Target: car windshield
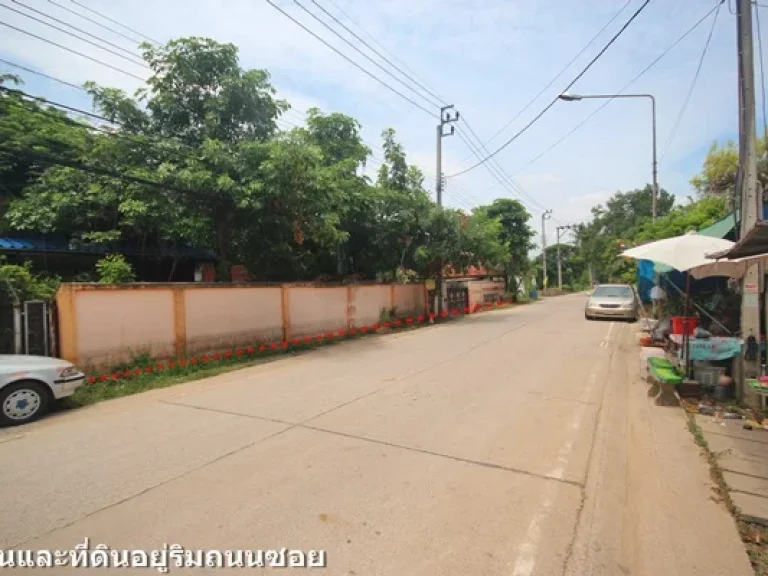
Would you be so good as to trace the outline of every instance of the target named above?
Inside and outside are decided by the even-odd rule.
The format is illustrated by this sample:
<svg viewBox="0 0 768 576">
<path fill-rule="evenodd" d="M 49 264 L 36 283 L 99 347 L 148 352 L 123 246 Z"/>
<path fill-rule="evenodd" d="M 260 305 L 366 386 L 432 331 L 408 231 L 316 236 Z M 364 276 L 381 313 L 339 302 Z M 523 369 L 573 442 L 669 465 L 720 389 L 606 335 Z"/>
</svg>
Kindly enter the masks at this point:
<svg viewBox="0 0 768 576">
<path fill-rule="evenodd" d="M 627 286 L 599 286 L 594 290 L 593 295 L 594 297 L 609 298 L 631 298 L 633 294 L 632 289 Z"/>
</svg>

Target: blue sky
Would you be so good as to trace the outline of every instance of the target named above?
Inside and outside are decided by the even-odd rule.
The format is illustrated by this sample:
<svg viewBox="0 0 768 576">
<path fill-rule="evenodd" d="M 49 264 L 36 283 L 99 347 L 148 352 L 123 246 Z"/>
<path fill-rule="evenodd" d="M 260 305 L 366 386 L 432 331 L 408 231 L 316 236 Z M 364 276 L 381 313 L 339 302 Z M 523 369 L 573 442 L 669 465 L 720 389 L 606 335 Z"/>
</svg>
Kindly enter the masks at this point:
<svg viewBox="0 0 768 576">
<path fill-rule="evenodd" d="M 358 24 L 404 63 L 416 78 L 457 108 L 484 141 L 516 115 L 623 6 L 623 11 L 587 51 L 523 114 L 487 146 L 492 150 L 521 128 L 561 90 L 644 2 L 635 0 L 497 0 L 315 0 L 366 39 Z M 362 122 L 365 141 L 378 146 L 382 129 L 392 126 L 413 161 L 422 168 L 433 187 L 436 120 L 390 92 L 340 57 L 262 0 L 101 0 L 78 1 L 160 41 L 193 34 L 237 44 L 244 67 L 269 69 L 276 87 L 295 107 L 284 120 L 301 123 L 301 113 L 311 106 L 350 114 Z M 542 208 L 553 208 L 555 223 L 575 223 L 588 218 L 590 208 L 617 191 L 644 186 L 651 178 L 650 106 L 646 99 L 614 101 L 558 146 L 533 163 L 528 163 L 594 111 L 603 101 L 558 102 L 540 121 L 496 157 L 525 192 L 522 197 L 537 225 Z M 737 129 L 736 22 L 725 3 L 720 11 L 709 50 L 687 111 L 659 168 L 659 184 L 684 200 L 693 193 L 687 181 L 698 171 L 711 142 L 734 137 Z M 716 0 L 654 0 L 570 92 L 584 94 L 611 93 L 619 90 L 714 5 Z M 687 93 L 712 22 L 708 20 L 626 91 L 652 93 L 657 97 L 660 156 Z M 89 80 L 134 91 L 139 81 L 0 26 L 0 56 L 77 84 Z M 464 208 L 512 196 L 482 166 L 447 183 L 446 204 Z M 147 71 L 0 7 L 0 21 L 21 27 L 141 75 Z M 344 44 L 289 0 L 274 0 L 280 7 L 392 85 L 406 90 Z M 22 73 L 27 91 L 86 108 L 89 102 L 78 91 Z M 43 0 L 19 1 L 125 46 L 130 43 Z M 444 139 L 444 172 L 449 175 L 472 164 L 472 154 L 457 136 Z M 320 17 L 326 17 L 312 0 L 299 1 Z M 62 5 L 95 18 L 68 0 L 57 0 Z M 768 10 L 760 11 L 768 26 Z M 12 71 L 0 62 L 0 72 Z M 358 23 L 347 20 L 339 7 Z"/>
</svg>

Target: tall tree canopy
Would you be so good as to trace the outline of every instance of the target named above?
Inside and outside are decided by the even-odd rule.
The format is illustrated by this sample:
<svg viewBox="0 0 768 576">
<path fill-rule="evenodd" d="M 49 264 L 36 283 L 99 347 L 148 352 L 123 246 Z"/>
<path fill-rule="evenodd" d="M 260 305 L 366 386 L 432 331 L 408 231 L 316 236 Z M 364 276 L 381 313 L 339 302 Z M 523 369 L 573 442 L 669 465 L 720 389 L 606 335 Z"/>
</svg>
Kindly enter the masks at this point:
<svg viewBox="0 0 768 576">
<path fill-rule="evenodd" d="M 110 121 L 97 127 L 12 91 L 16 77 L 1 77 L 0 82 L 8 88 L 0 93 L 0 202 L 2 226 L 15 230 L 63 234 L 78 242 L 109 244 L 120 240 L 143 246 L 184 243 L 212 249 L 220 259 L 221 278 L 226 279 L 231 263 L 244 263 L 256 279 L 282 281 L 354 274 L 369 278 L 396 278 L 405 269 L 424 275 L 436 274 L 442 262 L 458 268 L 477 263 L 506 266 L 524 259 L 530 235 L 514 233 L 526 221 L 523 207 L 498 205 L 493 213 L 481 208 L 471 214 L 435 207 L 423 186 L 423 174 L 409 159 L 393 128 L 382 132 L 383 162 L 373 181 L 364 174 L 370 151 L 361 139 L 359 122 L 345 114 L 308 110 L 305 127 L 280 132 L 275 121 L 290 107 L 287 102 L 277 99 L 267 71 L 242 69 L 236 46 L 202 38 L 181 38 L 164 46 L 142 45 L 143 56 L 152 73 L 145 86 L 132 95 L 111 87 L 86 84 L 96 112 Z"/>
</svg>

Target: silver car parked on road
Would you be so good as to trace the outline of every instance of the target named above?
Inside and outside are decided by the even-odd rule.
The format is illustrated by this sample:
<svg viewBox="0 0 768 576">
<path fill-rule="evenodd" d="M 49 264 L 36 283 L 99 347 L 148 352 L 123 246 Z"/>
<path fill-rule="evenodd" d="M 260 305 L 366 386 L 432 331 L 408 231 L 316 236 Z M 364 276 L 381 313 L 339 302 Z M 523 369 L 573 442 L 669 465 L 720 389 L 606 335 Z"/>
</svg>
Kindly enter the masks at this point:
<svg viewBox="0 0 768 576">
<path fill-rule="evenodd" d="M 606 284 L 596 286 L 590 296 L 585 308 L 585 319 L 590 320 L 600 318 L 622 319 L 633 321 L 637 320 L 638 314 L 638 300 L 632 285 Z"/>
</svg>

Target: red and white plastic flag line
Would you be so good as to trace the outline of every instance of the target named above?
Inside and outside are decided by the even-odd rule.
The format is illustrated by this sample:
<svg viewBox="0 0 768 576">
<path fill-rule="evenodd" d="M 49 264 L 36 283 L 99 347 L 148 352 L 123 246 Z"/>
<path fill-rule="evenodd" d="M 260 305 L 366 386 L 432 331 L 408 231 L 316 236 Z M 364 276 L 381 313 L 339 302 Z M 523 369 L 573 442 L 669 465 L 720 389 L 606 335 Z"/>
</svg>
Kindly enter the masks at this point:
<svg viewBox="0 0 768 576">
<path fill-rule="evenodd" d="M 350 336 L 373 334 L 383 329 L 396 329 L 425 323 L 439 318 L 443 319 L 476 313 L 501 307 L 513 303 L 514 299 L 505 299 L 467 307 L 462 310 L 455 308 L 444 310 L 439 314 L 431 313 L 427 315 L 409 316 L 379 323 L 330 332 L 293 339 L 289 341 L 274 342 L 227 351 L 157 363 L 153 365 L 121 370 L 88 377 L 88 383 L 93 384 L 101 382 L 125 380 L 145 375 L 203 367 L 226 361 L 271 353 L 305 348 L 313 344 L 322 344 L 340 340 Z"/>
</svg>

